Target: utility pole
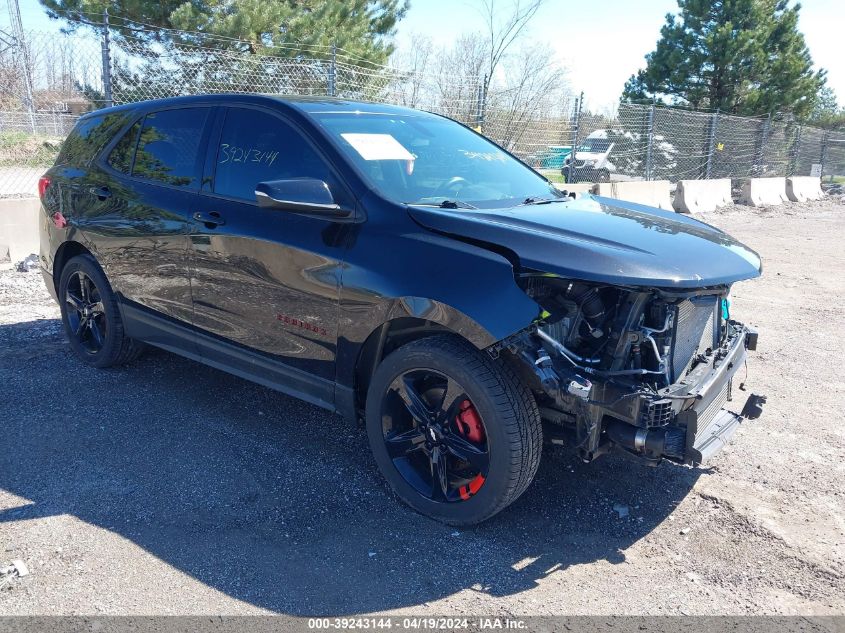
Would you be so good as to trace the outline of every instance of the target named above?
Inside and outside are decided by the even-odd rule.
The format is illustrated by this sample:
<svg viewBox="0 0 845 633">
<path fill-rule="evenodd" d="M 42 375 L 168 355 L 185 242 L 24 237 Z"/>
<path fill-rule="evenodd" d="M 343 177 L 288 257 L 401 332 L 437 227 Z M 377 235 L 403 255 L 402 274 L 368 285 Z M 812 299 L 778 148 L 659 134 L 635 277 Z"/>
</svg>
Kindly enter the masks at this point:
<svg viewBox="0 0 845 633">
<path fill-rule="evenodd" d="M 24 85 L 24 93 L 22 100 L 24 106 L 29 115 L 31 131 L 34 135 L 36 131 L 35 118 L 34 113 L 33 86 L 29 53 L 24 33 L 18 0 L 7 0 L 7 4 L 12 28 L 12 34 L 20 51 L 20 55 Z"/>
<path fill-rule="evenodd" d="M 109 18 L 107 7 L 104 11 L 102 46 L 102 78 L 104 90 L 104 103 L 105 107 L 110 107 L 113 105 L 111 72 L 110 47 Z"/>
</svg>

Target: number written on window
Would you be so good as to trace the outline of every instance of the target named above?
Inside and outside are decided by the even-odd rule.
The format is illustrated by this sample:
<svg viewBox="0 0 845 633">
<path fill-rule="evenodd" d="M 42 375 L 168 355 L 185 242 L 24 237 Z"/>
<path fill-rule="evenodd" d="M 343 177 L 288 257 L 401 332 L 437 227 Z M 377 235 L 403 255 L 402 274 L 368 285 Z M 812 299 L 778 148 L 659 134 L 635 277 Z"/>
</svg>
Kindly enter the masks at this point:
<svg viewBox="0 0 845 633">
<path fill-rule="evenodd" d="M 214 185 L 214 193 L 251 201 L 255 200 L 255 187 L 260 182 L 292 178 L 309 177 L 329 181 L 329 169 L 322 160 L 300 134 L 289 125 L 277 117 L 262 111 L 233 107 L 228 110 L 218 146 Z"/>
</svg>

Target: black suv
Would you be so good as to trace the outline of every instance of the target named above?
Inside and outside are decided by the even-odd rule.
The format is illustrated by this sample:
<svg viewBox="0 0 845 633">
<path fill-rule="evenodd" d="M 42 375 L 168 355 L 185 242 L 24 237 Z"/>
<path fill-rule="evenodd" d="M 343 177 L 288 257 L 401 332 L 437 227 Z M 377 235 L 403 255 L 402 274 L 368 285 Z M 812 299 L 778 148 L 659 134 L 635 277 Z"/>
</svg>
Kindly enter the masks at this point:
<svg viewBox="0 0 845 633">
<path fill-rule="evenodd" d="M 151 101 L 97 111 L 81 118 L 38 187 L 43 205 L 41 262 L 47 286 L 57 299 L 71 347 L 82 361 L 99 368 L 133 360 L 149 343 L 364 421 L 377 465 L 398 495 L 416 510 L 454 525 L 480 522 L 509 505 L 528 487 L 538 467 L 543 440 L 571 445 L 587 461 L 616 445 L 647 460 L 699 464 L 726 441 L 742 418 L 722 407 L 731 397 L 732 377 L 756 342 L 756 334 L 730 317 L 730 284 L 760 275 L 759 256 L 721 231 L 687 217 L 611 199 L 569 196 L 510 154 L 464 126 L 440 116 L 394 106 L 319 98 L 218 95 Z M 758 416 L 762 398 L 752 395 L 742 414 Z"/>
</svg>

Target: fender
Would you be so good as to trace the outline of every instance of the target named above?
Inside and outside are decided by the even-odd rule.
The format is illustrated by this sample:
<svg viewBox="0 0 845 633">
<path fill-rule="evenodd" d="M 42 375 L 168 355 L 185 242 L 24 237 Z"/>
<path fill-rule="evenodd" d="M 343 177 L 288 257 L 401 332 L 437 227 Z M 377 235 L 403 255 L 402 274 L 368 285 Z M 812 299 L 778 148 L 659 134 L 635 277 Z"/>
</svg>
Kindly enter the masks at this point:
<svg viewBox="0 0 845 633">
<path fill-rule="evenodd" d="M 430 321 L 458 334 L 481 350 L 529 325 L 541 312 L 540 306 L 526 295 L 515 282 L 513 265 L 505 256 L 471 244 L 416 228 L 415 233 L 389 237 L 386 233 L 370 235 L 366 230 L 357 235 L 358 245 L 350 252 L 356 255 L 355 260 L 346 262 L 341 290 L 337 364 L 337 383 L 350 388 L 361 347 L 371 334 L 386 322 L 403 317 L 413 317 Z"/>
</svg>

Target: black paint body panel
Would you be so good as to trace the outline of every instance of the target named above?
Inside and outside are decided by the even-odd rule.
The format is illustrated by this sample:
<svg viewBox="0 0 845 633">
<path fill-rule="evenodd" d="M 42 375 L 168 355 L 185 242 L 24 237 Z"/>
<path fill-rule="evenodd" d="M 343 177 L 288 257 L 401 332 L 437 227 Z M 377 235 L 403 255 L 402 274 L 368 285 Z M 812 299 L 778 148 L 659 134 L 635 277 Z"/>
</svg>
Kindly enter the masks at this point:
<svg viewBox="0 0 845 633">
<path fill-rule="evenodd" d="M 147 113 L 169 108 L 199 106 L 207 109 L 196 190 L 145 182 L 109 169 L 104 160 L 118 136 L 87 166 L 57 164 L 46 173 L 52 182 L 43 201 L 41 260 L 47 282 L 53 279 L 53 265 L 64 249 L 84 248 L 98 259 L 120 300 L 129 332 L 135 337 L 350 415 L 356 368 L 364 343 L 387 321 L 410 317 L 437 324 L 484 348 L 528 326 L 541 310 L 515 283 L 515 265 L 610 284 L 651 285 L 685 288 L 735 281 L 760 274 L 757 255 L 721 232 L 693 220 L 636 205 L 587 197 L 579 201 L 484 212 L 420 209 L 392 203 L 375 194 L 308 113 L 329 110 L 408 113 L 407 108 L 322 98 L 281 98 L 253 95 L 217 95 L 146 102 L 109 110 L 127 115 L 124 130 Z M 350 211 L 348 217 L 325 217 L 276 210 L 212 194 L 208 187 L 214 163 L 211 150 L 227 108 L 259 108 L 294 126 L 332 170 L 334 198 Z M 104 202 L 90 192 L 105 185 L 113 195 Z M 68 223 L 61 229 L 48 219 L 60 211 Z M 202 222 L 213 212 L 226 220 L 224 224 Z"/>
</svg>

